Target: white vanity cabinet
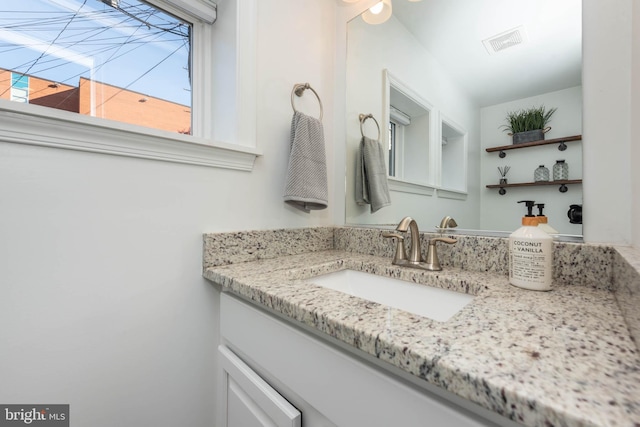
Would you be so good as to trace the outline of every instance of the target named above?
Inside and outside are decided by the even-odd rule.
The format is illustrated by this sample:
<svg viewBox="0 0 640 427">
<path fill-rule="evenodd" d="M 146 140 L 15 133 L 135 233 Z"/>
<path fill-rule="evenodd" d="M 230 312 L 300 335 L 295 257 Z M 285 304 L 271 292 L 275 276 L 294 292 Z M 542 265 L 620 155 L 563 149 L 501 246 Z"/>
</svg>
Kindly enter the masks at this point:
<svg viewBox="0 0 640 427">
<path fill-rule="evenodd" d="M 320 427 L 339 426 L 343 427 L 434 426 L 515 426 L 513 422 L 451 395 L 445 398 L 394 374 L 290 322 L 256 307 L 224 291 L 221 296 L 221 356 L 227 352 L 238 357 L 247 368 L 275 389 L 302 412 L 302 426 L 307 427 Z M 229 407 L 229 394 L 225 392 L 219 403 L 219 415 L 225 419 Z M 267 400 L 271 392 L 265 390 L 263 400 Z M 453 404 L 450 398 L 459 399 Z M 227 362 L 222 362 L 224 371 Z M 228 380 L 224 386 L 228 389 Z"/>
<path fill-rule="evenodd" d="M 226 427 L 301 427 L 301 413 L 225 346 L 219 346 L 219 353 L 222 375 L 222 410 L 223 418 L 220 424 Z"/>
</svg>

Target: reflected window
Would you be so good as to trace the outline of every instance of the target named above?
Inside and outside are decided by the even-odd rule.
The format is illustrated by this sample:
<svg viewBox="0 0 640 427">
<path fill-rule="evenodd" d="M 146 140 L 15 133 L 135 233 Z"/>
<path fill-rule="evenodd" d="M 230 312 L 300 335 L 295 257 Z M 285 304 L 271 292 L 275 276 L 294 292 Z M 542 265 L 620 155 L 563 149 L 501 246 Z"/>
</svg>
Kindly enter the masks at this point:
<svg viewBox="0 0 640 427">
<path fill-rule="evenodd" d="M 389 161 L 388 168 L 388 173 L 390 177 L 395 177 L 396 140 L 396 123 L 390 120 L 389 125 L 389 136 L 388 157 Z"/>
<path fill-rule="evenodd" d="M 191 24 L 145 2 L 134 0 L 24 0 L 17 2 L 3 2 L 0 12 L 0 98 L 55 109 L 178 133 L 191 134 Z"/>
<path fill-rule="evenodd" d="M 430 125 L 431 115 L 430 111 L 396 88 L 391 85 L 390 90 L 390 101 L 389 112 L 390 126 L 393 130 L 389 135 L 390 139 L 389 164 L 389 175 L 396 178 L 417 183 L 430 184 L 429 167 L 430 149 Z"/>
</svg>

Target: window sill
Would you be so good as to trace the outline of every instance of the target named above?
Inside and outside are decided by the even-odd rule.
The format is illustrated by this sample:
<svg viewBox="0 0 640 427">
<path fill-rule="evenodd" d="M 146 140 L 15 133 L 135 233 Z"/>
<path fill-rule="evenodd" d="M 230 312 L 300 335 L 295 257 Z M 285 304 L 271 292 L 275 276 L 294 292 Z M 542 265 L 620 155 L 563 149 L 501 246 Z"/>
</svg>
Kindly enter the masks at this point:
<svg viewBox="0 0 640 427">
<path fill-rule="evenodd" d="M 434 191 L 434 187 L 424 184 L 406 181 L 393 178 L 389 177 L 388 180 L 389 185 L 389 189 L 392 191 L 431 196 L 433 195 Z"/>
<path fill-rule="evenodd" d="M 0 141 L 123 156 L 211 167 L 248 171 L 252 171 L 255 160 L 260 154 L 255 148 L 224 143 L 216 143 L 189 135 L 183 135 L 85 116 L 38 106 L 18 104 L 10 101 L 0 100 Z"/>
<path fill-rule="evenodd" d="M 468 193 L 465 191 L 449 189 L 439 188 L 436 190 L 438 198 L 444 198 L 458 200 L 466 200 Z"/>
</svg>

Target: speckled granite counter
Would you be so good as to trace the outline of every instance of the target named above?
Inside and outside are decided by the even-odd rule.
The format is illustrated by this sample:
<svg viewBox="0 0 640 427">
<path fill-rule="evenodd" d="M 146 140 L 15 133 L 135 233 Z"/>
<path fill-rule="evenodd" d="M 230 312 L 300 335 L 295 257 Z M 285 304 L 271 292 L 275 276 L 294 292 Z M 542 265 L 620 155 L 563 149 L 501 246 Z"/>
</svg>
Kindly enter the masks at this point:
<svg viewBox="0 0 640 427">
<path fill-rule="evenodd" d="M 559 277 L 553 291 L 544 293 L 523 290 L 510 286 L 501 268 L 481 273 L 453 265 L 440 272 L 428 272 L 392 266 L 389 257 L 357 252 L 342 240 L 345 234 L 328 228 L 283 231 L 294 243 L 283 241 L 285 234 L 273 234 L 272 246 L 249 233 L 229 233 L 205 236 L 204 276 L 225 289 L 339 340 L 429 382 L 515 421 L 531 426 L 640 426 L 640 359 L 611 285 L 615 252 L 608 247 L 598 251 L 605 258 L 611 257 L 611 263 L 597 260 L 599 273 L 574 279 L 571 284 Z M 474 300 L 449 321 L 442 323 L 370 302 L 328 289 L 304 283 L 300 279 L 345 268 L 370 272 L 473 294 Z M 374 250 L 371 245 L 379 243 L 374 235 L 370 243 L 361 245 L 362 252 L 388 251 L 387 243 Z M 591 250 L 588 245 L 568 248 L 569 253 Z M 501 241 L 492 241 L 496 252 L 501 250 Z M 564 267 L 570 277 L 577 273 L 568 266 Z M 581 265 L 575 257 L 566 261 Z M 605 283 L 597 284 L 598 274 Z M 444 252 L 440 260 L 446 264 Z"/>
</svg>

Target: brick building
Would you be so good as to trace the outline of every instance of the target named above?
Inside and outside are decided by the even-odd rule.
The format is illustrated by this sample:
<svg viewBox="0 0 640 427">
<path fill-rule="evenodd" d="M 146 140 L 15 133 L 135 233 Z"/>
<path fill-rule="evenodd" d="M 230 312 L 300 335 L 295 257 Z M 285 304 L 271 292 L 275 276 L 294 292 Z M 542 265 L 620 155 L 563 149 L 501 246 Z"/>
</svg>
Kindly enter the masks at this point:
<svg viewBox="0 0 640 427">
<path fill-rule="evenodd" d="M 29 75 L 25 75 L 4 69 L 0 69 L 0 99 L 4 99 L 59 109 L 86 115 L 180 133 L 190 133 L 191 115 L 190 107 L 89 79 L 80 77 L 78 87 L 63 84 Z"/>
</svg>

